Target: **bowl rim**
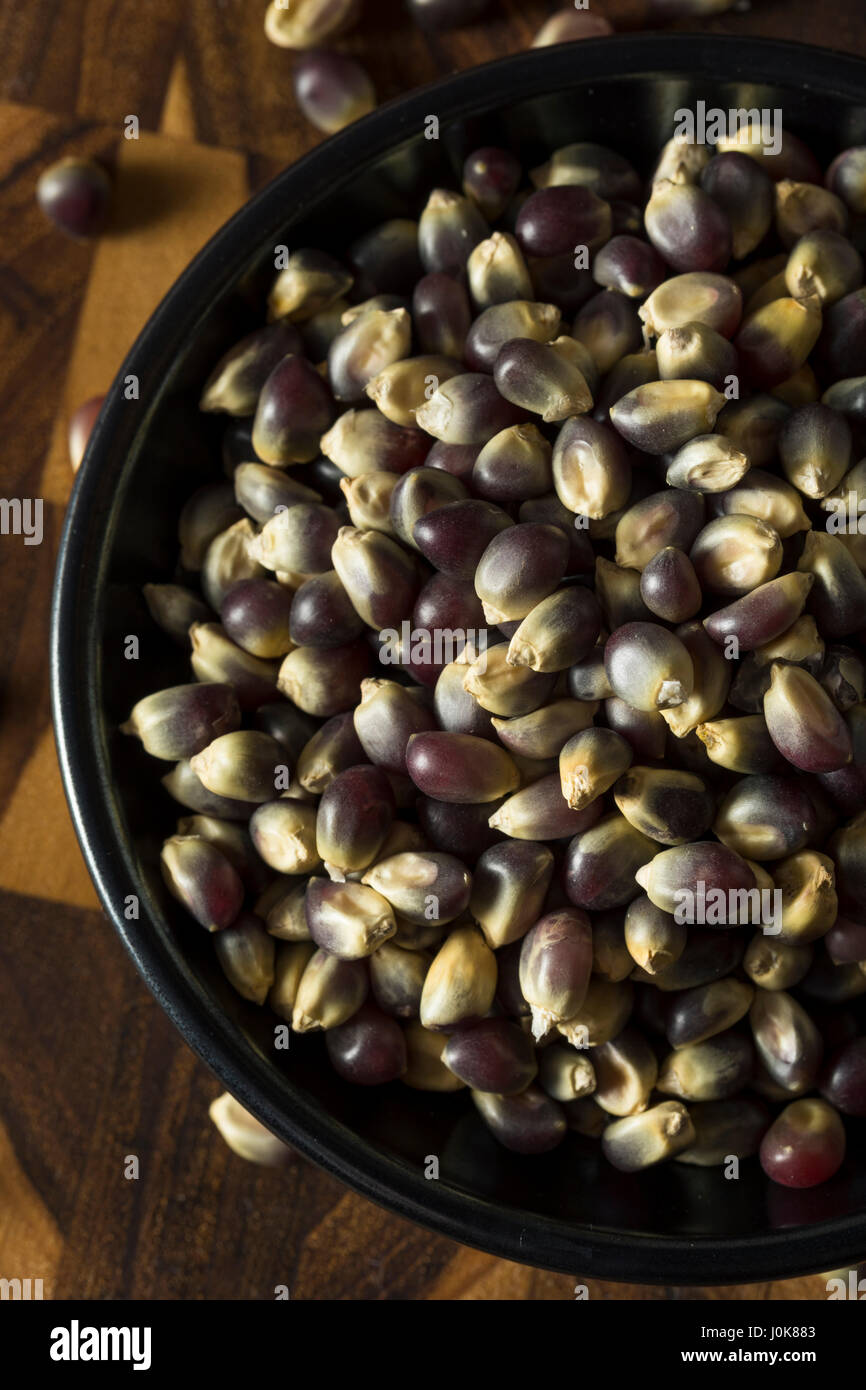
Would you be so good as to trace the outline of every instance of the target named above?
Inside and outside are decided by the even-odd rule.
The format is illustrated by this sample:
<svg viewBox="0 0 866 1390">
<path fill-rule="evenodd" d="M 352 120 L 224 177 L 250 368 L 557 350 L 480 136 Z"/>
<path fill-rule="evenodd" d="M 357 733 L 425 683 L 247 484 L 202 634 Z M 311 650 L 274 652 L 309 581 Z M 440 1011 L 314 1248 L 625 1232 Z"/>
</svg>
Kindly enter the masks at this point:
<svg viewBox="0 0 866 1390">
<path fill-rule="evenodd" d="M 97 616 L 105 572 L 106 528 L 116 502 L 112 486 L 122 471 L 127 448 L 146 427 L 146 407 L 135 425 L 120 388 L 126 375 L 145 381 L 195 328 L 196 307 L 237 280 L 241 259 L 316 205 L 318 199 L 418 131 L 430 109 L 437 110 L 444 125 L 506 105 L 518 92 L 520 102 L 566 86 L 570 78 L 701 76 L 815 87 L 866 107 L 866 60 L 790 41 L 717 35 L 668 33 L 600 38 L 517 53 L 446 77 L 400 96 L 319 145 L 277 175 L 216 232 L 173 285 L 138 335 L 109 389 L 71 493 L 59 547 L 51 613 L 50 656 L 51 702 L 60 770 L 75 832 L 102 905 L 150 991 L 188 1044 L 228 1090 L 278 1136 L 362 1195 L 430 1230 L 504 1258 L 581 1276 L 654 1284 L 732 1284 L 827 1270 L 860 1259 L 866 1246 L 866 1212 L 765 1234 L 760 1237 L 664 1237 L 562 1222 L 437 1183 L 434 1202 L 428 1181 L 347 1128 L 296 1087 L 291 1113 L 275 1103 L 270 1066 L 244 1039 L 228 1015 L 214 1010 L 183 979 L 151 920 L 126 921 L 119 907 L 137 878 L 134 858 L 111 812 L 109 766 L 99 706 L 101 668 Z"/>
</svg>

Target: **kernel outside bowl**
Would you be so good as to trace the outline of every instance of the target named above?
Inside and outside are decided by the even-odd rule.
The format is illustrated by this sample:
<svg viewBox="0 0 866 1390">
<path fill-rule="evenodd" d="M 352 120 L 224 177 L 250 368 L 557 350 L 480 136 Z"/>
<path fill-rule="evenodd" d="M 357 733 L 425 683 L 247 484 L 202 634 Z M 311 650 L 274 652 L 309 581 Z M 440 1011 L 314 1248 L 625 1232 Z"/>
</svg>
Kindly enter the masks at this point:
<svg viewBox="0 0 866 1390">
<path fill-rule="evenodd" d="M 346 1086 L 328 1067 L 321 1038 L 293 1035 L 289 1053 L 274 1053 L 271 1017 L 234 995 L 219 971 L 207 936 L 168 897 L 157 869 L 160 840 L 173 831 L 177 810 L 157 781 L 162 770 L 117 729 L 135 700 L 154 689 L 189 679 L 184 656 L 153 626 L 140 596 L 143 582 L 170 579 L 176 558 L 175 517 L 188 494 L 220 469 L 217 426 L 197 411 L 199 388 L 220 352 L 257 323 L 277 244 L 319 245 L 337 252 L 355 235 L 387 217 L 418 213 L 426 186 L 456 186 L 464 154 L 484 143 L 510 144 L 530 168 L 571 139 L 592 139 L 628 153 L 645 173 L 672 128 L 674 112 L 702 100 L 713 106 L 782 108 L 784 124 L 807 139 L 824 162 L 845 146 L 866 142 L 866 62 L 792 43 L 687 35 L 593 40 L 532 51 L 454 76 L 392 102 L 312 151 L 257 195 L 211 240 L 165 298 L 130 352 L 97 422 L 69 504 L 57 571 L 50 652 L 53 708 L 64 783 L 78 837 L 103 905 L 150 989 L 187 1041 L 232 1093 L 278 1135 L 364 1195 L 440 1233 L 511 1259 L 581 1275 L 649 1283 L 734 1283 L 827 1270 L 861 1259 L 866 1251 L 866 1126 L 849 1123 L 849 1154 L 832 1182 L 804 1193 L 769 1184 L 754 1159 L 743 1164 L 739 1181 L 727 1181 L 720 1170 L 671 1164 L 636 1175 L 621 1175 L 604 1163 L 598 1147 L 574 1135 L 544 1158 L 520 1158 L 498 1147 L 464 1096 L 431 1096 L 394 1084 L 374 1090 Z M 120 382 L 130 373 L 141 380 L 140 404 L 124 400 Z M 122 910 L 130 892 L 140 899 L 140 919 L 128 922 Z M 139 634 L 140 660 L 124 659 L 124 637 Z M 439 1156 L 440 1180 L 424 1178 L 425 1156 Z M 440 121 L 439 139 L 424 138 L 431 113 Z"/>
</svg>

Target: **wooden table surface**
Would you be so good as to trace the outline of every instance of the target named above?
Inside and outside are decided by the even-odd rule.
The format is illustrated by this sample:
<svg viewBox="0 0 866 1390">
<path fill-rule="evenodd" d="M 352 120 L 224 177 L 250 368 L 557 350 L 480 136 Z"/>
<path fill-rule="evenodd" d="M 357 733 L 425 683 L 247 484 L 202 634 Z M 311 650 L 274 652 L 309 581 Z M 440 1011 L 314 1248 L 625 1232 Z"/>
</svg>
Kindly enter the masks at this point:
<svg viewBox="0 0 866 1390">
<path fill-rule="evenodd" d="M 98 906 L 68 819 L 52 744 L 46 671 L 48 615 L 55 552 L 71 478 L 65 447 L 67 415 L 81 400 L 105 389 L 138 329 L 191 255 L 251 192 L 319 139 L 293 106 L 290 55 L 265 41 L 258 0 L 0 0 L 0 463 L 3 497 L 44 498 L 44 540 L 36 547 L 13 535 L 0 537 L 0 585 L 4 618 L 0 678 L 0 1277 L 43 1278 L 45 1298 L 262 1299 L 286 1283 L 295 1299 L 570 1299 L 575 1280 L 495 1259 L 437 1237 L 372 1205 L 299 1158 L 284 1172 L 255 1168 L 230 1153 L 209 1123 L 206 1109 L 221 1087 L 180 1040 L 128 962 Z M 451 71 L 524 48 L 554 5 L 527 0 L 500 0 L 489 23 L 427 39 L 407 19 L 401 0 L 366 0 L 367 20 L 343 46 L 364 58 L 382 100 Z M 52 231 L 34 206 L 34 181 L 48 162 L 73 151 L 95 153 L 118 165 L 112 233 L 93 245 L 73 244 Z M 866 55 L 864 0 L 754 0 L 751 12 L 674 26 L 720 33 L 789 37 Z M 816 1278 L 722 1290 L 666 1290 L 589 1281 L 591 1298 L 823 1298 L 824 1282 Z M 592 7 L 618 21 L 633 0 L 599 0 Z M 136 114 L 142 139 L 123 140 L 122 122 Z M 128 1153 L 140 1157 L 139 1180 L 123 1177 Z"/>
</svg>

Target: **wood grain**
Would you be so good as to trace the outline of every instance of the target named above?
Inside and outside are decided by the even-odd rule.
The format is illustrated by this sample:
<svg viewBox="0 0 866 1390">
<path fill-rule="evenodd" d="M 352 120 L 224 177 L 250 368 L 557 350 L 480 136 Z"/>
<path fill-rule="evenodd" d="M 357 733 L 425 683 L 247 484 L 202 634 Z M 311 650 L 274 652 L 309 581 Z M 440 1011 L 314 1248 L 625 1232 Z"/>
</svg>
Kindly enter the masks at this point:
<svg viewBox="0 0 866 1390">
<path fill-rule="evenodd" d="M 288 1284 L 293 1299 L 567 1300 L 586 1281 L 592 1298 L 822 1298 L 820 1277 L 733 1289 L 652 1289 L 555 1275 L 498 1260 L 436 1236 L 373 1206 L 299 1158 L 282 1172 L 253 1168 L 227 1151 L 206 1116 L 219 1085 L 188 1051 L 146 991 L 99 910 L 68 821 L 53 752 L 46 679 L 46 647 L 53 562 L 70 482 L 65 440 L 68 415 L 79 401 L 102 390 L 155 303 L 204 240 L 254 189 L 319 139 L 296 111 L 291 92 L 292 56 L 266 43 L 260 19 L 265 5 L 233 0 L 0 0 L 0 463 L 3 495 L 45 499 L 45 539 L 38 548 L 5 536 L 0 547 L 4 623 L 0 670 L 0 1276 L 43 1278 L 47 1298 L 271 1299 L 276 1285 Z M 368 65 L 382 101 L 445 73 L 526 47 L 553 4 L 501 0 L 488 24 L 427 38 L 409 22 L 402 0 L 368 0 L 366 24 L 342 45 Z M 94 154 L 116 166 L 114 226 L 96 247 L 64 241 L 49 228 L 33 202 L 34 181 L 45 164 L 69 152 Z M 866 54 L 863 0 L 837 0 L 831 11 L 808 0 L 755 0 L 751 11 L 675 28 L 790 37 Z M 635 16 L 633 0 L 594 5 L 622 24 Z M 124 142 L 121 122 L 132 113 L 141 121 L 141 141 Z M 139 1177 L 124 1176 L 129 1155 L 139 1159 Z"/>
</svg>

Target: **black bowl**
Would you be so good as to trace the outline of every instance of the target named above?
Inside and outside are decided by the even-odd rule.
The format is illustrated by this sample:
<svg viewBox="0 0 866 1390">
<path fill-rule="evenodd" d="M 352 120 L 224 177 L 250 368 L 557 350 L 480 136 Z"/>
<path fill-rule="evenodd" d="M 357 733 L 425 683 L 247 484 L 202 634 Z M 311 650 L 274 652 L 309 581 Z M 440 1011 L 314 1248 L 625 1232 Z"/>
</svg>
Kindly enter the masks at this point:
<svg viewBox="0 0 866 1390">
<path fill-rule="evenodd" d="M 744 1163 L 739 1181 L 676 1163 L 632 1177 L 616 1173 L 577 1135 L 545 1158 L 519 1158 L 497 1146 L 464 1096 L 436 1097 L 394 1085 L 374 1091 L 350 1088 L 330 1072 L 320 1038 L 292 1036 L 289 1054 L 274 1053 L 271 1018 L 233 994 L 215 964 L 211 943 L 166 894 L 157 868 L 160 839 L 173 831 L 178 810 L 158 785 L 159 767 L 116 729 L 135 700 L 157 688 L 190 678 L 184 658 L 156 630 L 139 595 L 143 582 L 170 579 L 176 559 L 175 522 L 183 500 L 204 480 L 220 474 L 217 434 L 195 408 L 200 384 L 220 352 L 259 321 L 277 243 L 343 249 L 351 237 L 389 216 L 417 213 L 431 184 L 457 185 L 463 155 L 481 143 L 508 143 L 530 168 L 569 140 L 590 139 L 621 149 L 646 171 L 672 128 L 674 110 L 702 99 L 718 107 L 782 107 L 785 122 L 826 161 L 842 147 L 866 141 L 866 64 L 841 54 L 770 41 L 667 35 L 592 41 L 529 52 L 458 75 L 392 103 L 301 159 L 243 208 L 195 259 L 145 327 L 108 395 L 70 500 L 54 595 L 51 668 L 55 724 L 65 787 L 80 843 L 105 909 L 152 992 L 189 1043 L 232 1092 L 273 1131 L 365 1195 L 444 1234 L 506 1257 L 567 1272 L 652 1283 L 726 1283 L 825 1270 L 862 1258 L 866 1245 L 866 1142 L 852 1124 L 846 1165 L 830 1183 L 809 1192 L 790 1191 L 767 1183 L 754 1160 Z M 125 401 L 121 381 L 132 373 L 140 380 L 140 401 Z M 440 1158 L 439 1181 L 423 1176 L 427 1155 Z M 425 118 L 439 117 L 440 139 L 425 139 Z M 125 637 L 141 640 L 138 660 L 125 659 Z M 137 921 L 123 915 L 130 893 L 141 902 Z"/>
</svg>

